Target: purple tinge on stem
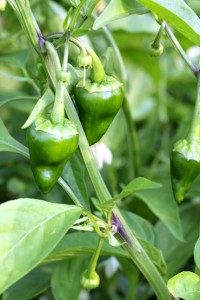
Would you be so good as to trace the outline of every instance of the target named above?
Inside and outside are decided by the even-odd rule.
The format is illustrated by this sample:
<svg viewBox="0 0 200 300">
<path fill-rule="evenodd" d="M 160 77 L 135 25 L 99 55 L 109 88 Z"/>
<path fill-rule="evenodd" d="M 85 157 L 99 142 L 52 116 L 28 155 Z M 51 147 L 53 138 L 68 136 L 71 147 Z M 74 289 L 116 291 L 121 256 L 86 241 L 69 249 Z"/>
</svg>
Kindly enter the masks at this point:
<svg viewBox="0 0 200 300">
<path fill-rule="evenodd" d="M 125 241 L 129 244 L 130 244 L 130 240 L 121 222 L 117 216 L 113 213 L 112 212 L 112 216 L 111 218 L 112 224 L 114 228 L 114 233 L 118 233 L 123 239 Z"/>
<path fill-rule="evenodd" d="M 44 39 L 41 33 L 42 32 L 38 32 L 38 44 L 41 50 L 43 50 L 45 40 Z"/>
</svg>

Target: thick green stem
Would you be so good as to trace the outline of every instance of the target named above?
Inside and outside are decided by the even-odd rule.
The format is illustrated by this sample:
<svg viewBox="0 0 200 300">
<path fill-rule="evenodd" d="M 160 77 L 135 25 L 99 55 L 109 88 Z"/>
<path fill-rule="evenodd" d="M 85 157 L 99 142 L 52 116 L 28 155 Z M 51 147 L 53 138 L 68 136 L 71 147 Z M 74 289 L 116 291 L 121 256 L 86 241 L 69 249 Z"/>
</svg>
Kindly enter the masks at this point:
<svg viewBox="0 0 200 300">
<path fill-rule="evenodd" d="M 151 285 L 155 292 L 159 300 L 170 300 L 171 298 L 166 286 L 165 282 L 152 262 L 138 241 L 132 233 L 117 208 L 113 209 L 115 214 L 120 221 L 122 227 L 125 233 L 124 240 L 127 241 L 125 247 L 129 253 L 131 258 L 139 268 Z M 80 137 L 79 142 L 80 149 L 85 163 L 91 180 L 93 184 L 96 193 L 101 203 L 107 200 L 112 198 L 100 174 L 92 153 L 86 138 L 73 103 L 66 89 L 64 91 L 65 102 L 65 106 L 69 119 L 73 120 L 77 125 Z M 52 71 L 49 63 L 46 59 L 45 56 L 43 60 L 48 74 Z M 26 11 L 22 11 L 22 16 L 25 20 L 30 16 L 30 24 L 33 25 L 32 15 L 26 15 Z M 48 75 L 52 80 L 52 86 L 56 87 L 55 77 Z M 29 28 L 27 26 L 23 28 L 29 32 Z"/>
<path fill-rule="evenodd" d="M 195 140 L 200 140 L 200 74 L 198 74 L 198 82 L 197 93 L 197 97 L 195 107 L 194 115 L 192 124 L 188 135 L 188 139 L 190 139 L 192 143 Z"/>
</svg>

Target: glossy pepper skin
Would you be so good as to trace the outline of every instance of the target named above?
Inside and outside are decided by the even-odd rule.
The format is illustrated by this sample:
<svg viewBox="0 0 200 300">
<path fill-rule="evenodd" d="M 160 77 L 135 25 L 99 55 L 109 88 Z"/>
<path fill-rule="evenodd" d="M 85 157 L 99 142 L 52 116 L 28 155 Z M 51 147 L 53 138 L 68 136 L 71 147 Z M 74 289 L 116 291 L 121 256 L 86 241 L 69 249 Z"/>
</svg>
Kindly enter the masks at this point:
<svg viewBox="0 0 200 300">
<path fill-rule="evenodd" d="M 90 145 L 94 144 L 101 139 L 107 130 L 121 106 L 123 101 L 122 84 L 111 76 L 107 76 L 105 81 L 101 82 L 100 84 L 87 81 L 85 87 L 82 86 L 82 83 L 79 83 L 76 87 L 74 92 L 74 96 L 78 111 L 80 120 L 81 122 L 87 138 Z"/>
<path fill-rule="evenodd" d="M 192 184 L 195 179 L 200 173 L 200 145 L 197 140 L 191 141 L 187 139 L 182 139 L 176 143 L 172 151 L 171 156 L 171 176 L 172 186 L 175 198 L 179 202 L 183 201 L 185 195 L 189 190 Z"/>
<path fill-rule="evenodd" d="M 56 183 L 61 174 L 66 163 L 70 158 L 75 151 L 78 145 L 78 133 L 75 124 L 69 120 L 65 119 L 63 124 L 53 124 L 50 119 L 50 115 L 44 115 L 39 118 L 28 128 L 27 133 L 27 138 L 30 155 L 30 162 L 32 170 L 35 180 L 41 191 L 45 194 L 49 192 Z"/>
</svg>

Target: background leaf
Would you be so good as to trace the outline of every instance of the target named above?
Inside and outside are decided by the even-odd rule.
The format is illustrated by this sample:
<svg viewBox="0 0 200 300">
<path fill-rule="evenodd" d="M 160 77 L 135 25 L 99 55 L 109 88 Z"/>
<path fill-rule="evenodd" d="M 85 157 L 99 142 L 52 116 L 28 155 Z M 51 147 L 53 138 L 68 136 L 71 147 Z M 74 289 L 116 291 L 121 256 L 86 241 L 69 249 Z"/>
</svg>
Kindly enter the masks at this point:
<svg viewBox="0 0 200 300">
<path fill-rule="evenodd" d="M 166 182 L 161 189 L 154 189 L 146 191 L 141 191 L 136 193 L 135 196 L 136 196 L 141 200 L 145 202 L 145 203 L 152 211 L 168 228 L 177 239 L 182 240 L 183 240 L 182 230 L 181 227 L 178 209 L 178 207 L 174 199 L 170 184 Z"/>
<path fill-rule="evenodd" d="M 137 0 L 142 4 L 155 13 L 162 19 L 166 21 L 171 25 L 178 31 L 180 32 L 187 38 L 197 45 L 200 45 L 200 20 L 193 10 L 182 0 L 175 0 L 171 1 L 167 0 Z"/>
<path fill-rule="evenodd" d="M 16 140 L 8 133 L 7 129 L 4 124 L 2 120 L 0 118 L 0 133 L 1 131 L 0 140 L 0 151 L 6 151 L 19 153 L 27 157 L 28 157 L 28 152 L 27 148 L 20 143 Z"/>
<path fill-rule="evenodd" d="M 0 264 L 3 268 L 4 271 L 0 273 L 0 294 L 19 279 L 40 263 L 52 250 L 61 239 L 70 227 L 80 215 L 81 209 L 75 206 L 48 203 L 40 200 L 24 198 L 3 203 L 0 207 Z"/>
<path fill-rule="evenodd" d="M 29 300 L 35 297 L 44 291 L 49 288 L 51 276 L 52 276 L 53 266 L 49 265 L 44 265 L 46 266 L 39 267 L 33 270 L 28 274 L 18 281 L 16 283 L 6 290 L 2 297 L 3 299 L 4 300 Z"/>
<path fill-rule="evenodd" d="M 128 16 L 132 14 L 140 14 L 145 13 L 148 11 L 147 10 L 134 0 L 125 0 L 127 1 L 121 0 L 111 0 L 110 2 L 103 12 L 95 21 L 93 27 L 94 30 L 100 28 L 104 25 L 107 24 L 112 21 Z"/>
<path fill-rule="evenodd" d="M 81 277 L 83 272 L 87 267 L 88 263 L 88 259 L 84 257 L 75 257 L 77 258 L 72 258 L 69 260 L 59 262 L 53 273 L 51 284 L 52 293 L 53 293 L 55 300 L 77 300 L 80 292 L 82 288 L 81 285 Z"/>
</svg>

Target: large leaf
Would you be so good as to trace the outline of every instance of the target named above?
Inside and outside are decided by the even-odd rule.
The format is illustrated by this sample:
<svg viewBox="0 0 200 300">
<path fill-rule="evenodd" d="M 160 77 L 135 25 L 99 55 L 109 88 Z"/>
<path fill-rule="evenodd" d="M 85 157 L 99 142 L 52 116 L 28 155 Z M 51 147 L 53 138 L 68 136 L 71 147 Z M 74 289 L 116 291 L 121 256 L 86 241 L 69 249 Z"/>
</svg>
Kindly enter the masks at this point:
<svg viewBox="0 0 200 300">
<path fill-rule="evenodd" d="M 107 7 L 106 8 L 103 12 L 95 21 L 93 27 L 93 29 L 97 29 L 110 22 L 118 19 L 123 18 L 132 14 L 142 14 L 148 11 L 134 0 L 125 0 L 127 1 L 121 0 L 111 0 Z"/>
<path fill-rule="evenodd" d="M 96 233 L 86 232 L 77 232 L 66 235 L 62 240 L 56 247 L 50 255 L 46 258 L 44 262 L 52 262 L 56 260 L 61 260 L 72 257 L 73 256 L 78 256 L 89 255 L 93 254 L 97 246 L 99 239 Z M 113 247 L 108 244 L 107 240 L 105 240 L 101 253 L 101 255 L 114 255 L 124 257 L 129 257 L 127 253 L 120 247 Z"/>
<path fill-rule="evenodd" d="M 189 272 L 183 272 L 178 274 L 169 280 L 167 286 L 170 291 L 174 297 L 180 297 L 181 299 L 190 300 L 196 300 L 200 299 L 200 278 L 197 274 L 187 271 Z"/>
<path fill-rule="evenodd" d="M 50 266 L 46 265 L 46 266 L 39 267 L 33 270 L 26 275 L 9 288 L 7 289 L 3 295 L 3 300 L 28 300 L 32 299 L 50 287 L 50 281 L 52 274 L 53 269 L 52 266 Z"/>
<path fill-rule="evenodd" d="M 200 203 L 188 203 L 187 205 L 183 205 L 180 210 L 180 217 L 182 226 L 184 241 L 180 241 L 176 239 L 163 223 L 163 222 L 159 221 L 156 225 L 155 229 L 157 238 L 157 246 L 162 252 L 167 263 L 168 268 L 167 271 L 167 277 L 169 278 L 176 274 L 182 269 L 187 262 L 193 255 L 194 247 L 199 235 L 200 217 L 199 219 L 200 213 Z"/>
<path fill-rule="evenodd" d="M 51 284 L 51 289 L 54 296 L 55 300 L 77 300 L 80 292 L 82 288 L 81 285 L 81 277 L 83 272 L 87 267 L 88 260 L 84 257 L 76 257 L 69 260 L 59 262 L 53 274 Z"/>
<path fill-rule="evenodd" d="M 136 0 L 139 2 L 155 13 L 161 18 L 168 22 L 171 25 L 177 30 L 182 33 L 185 37 L 189 39 L 197 45 L 200 45 L 200 20 L 198 17 L 190 7 L 182 0 L 175 0 L 171 1 L 167 0 Z"/>
<path fill-rule="evenodd" d="M 54 99 L 54 95 L 50 88 L 47 88 L 47 89 L 40 99 L 38 101 L 34 107 L 31 113 L 25 123 L 22 127 L 24 129 L 28 127 L 43 113 L 44 109 L 48 107 L 52 102 L 53 104 Z"/>
<path fill-rule="evenodd" d="M 0 207 L 0 264 L 3 268 L 3 272 L 0 272 L 0 294 L 6 290 L 10 286 L 26 274 L 36 266 L 49 254 L 80 215 L 81 211 L 80 207 L 58 204 L 54 204 L 39 200 L 26 198 L 28 199 L 21 199 L 5 202 Z"/>
<path fill-rule="evenodd" d="M 28 157 L 28 152 L 27 148 L 20 143 L 11 136 L 8 132 L 2 120 L 0 118 L 0 151 L 6 151 L 19 153 L 27 157 Z"/>
<path fill-rule="evenodd" d="M 154 189 L 146 191 L 142 191 L 135 194 L 138 198 L 145 202 L 145 203 L 159 219 L 163 220 L 162 221 L 168 228 L 177 239 L 182 240 L 183 240 L 182 232 L 179 215 L 177 203 L 176 205 L 173 194 L 171 188 L 170 184 L 166 183 L 165 183 L 162 188 L 158 189 Z"/>
</svg>

